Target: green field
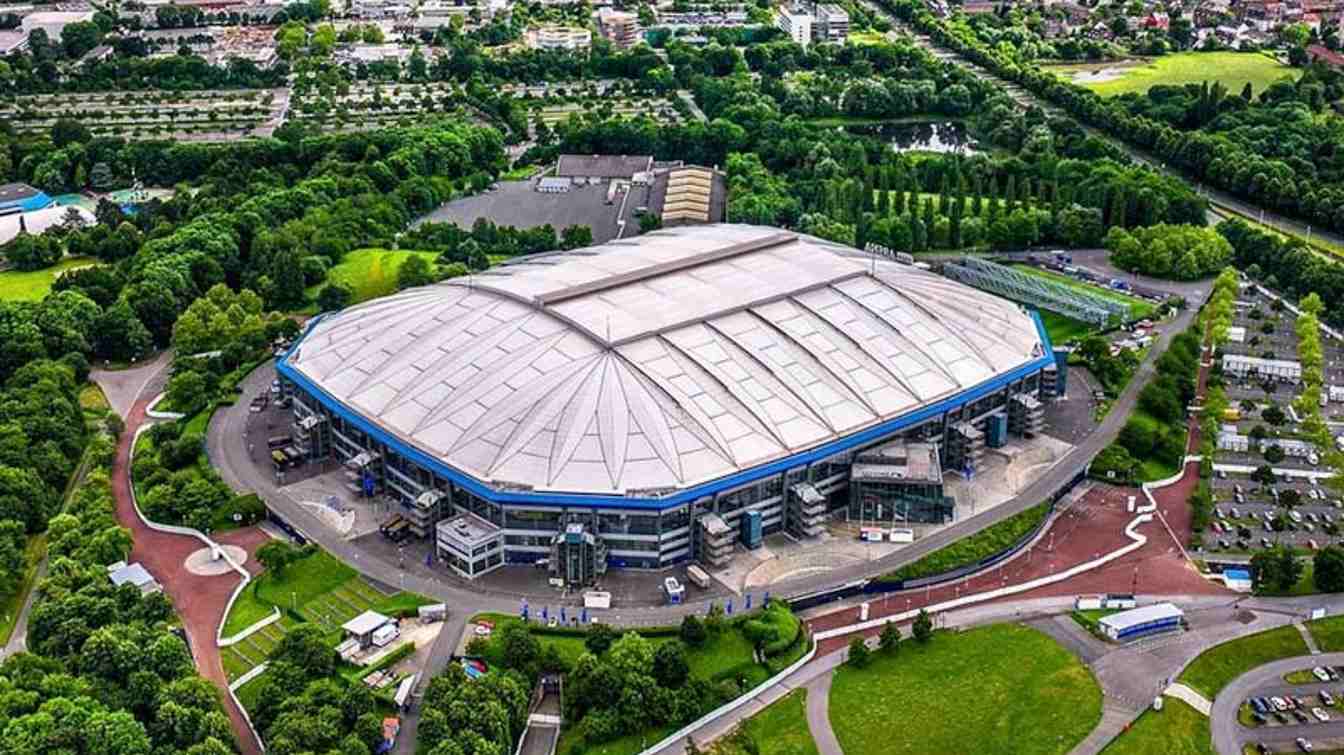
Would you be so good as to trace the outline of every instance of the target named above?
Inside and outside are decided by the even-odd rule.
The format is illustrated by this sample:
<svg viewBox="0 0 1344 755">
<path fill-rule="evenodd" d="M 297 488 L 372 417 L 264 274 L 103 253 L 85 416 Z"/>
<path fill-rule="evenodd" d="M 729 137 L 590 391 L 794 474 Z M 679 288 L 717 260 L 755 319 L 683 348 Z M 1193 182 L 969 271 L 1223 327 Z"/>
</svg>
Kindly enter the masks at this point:
<svg viewBox="0 0 1344 755">
<path fill-rule="evenodd" d="M 926 646 L 907 641 L 895 655 L 877 654 L 865 670 L 846 666 L 836 670 L 830 697 L 830 720 L 845 755 L 888 755 L 896 753 L 945 753 L 974 752 L 984 754 L 1067 753 L 1090 732 L 1101 718 L 1102 692 L 1090 672 L 1077 658 L 1046 635 L 1022 625 L 1000 624 L 959 633 L 938 632 Z"/>
<path fill-rule="evenodd" d="M 1166 697 L 1161 711 L 1147 710 L 1126 730 L 1103 749 L 1104 755 L 1214 755 L 1208 718 L 1183 701 L 1175 698 Z"/>
<path fill-rule="evenodd" d="M 810 733 L 805 712 L 806 690 L 796 689 L 747 720 L 740 729 L 742 733 L 723 738 L 714 744 L 708 751 L 709 755 L 771 755 L 817 755 L 818 751 Z M 748 741 L 755 744 L 755 750 L 750 749 Z"/>
<path fill-rule="evenodd" d="M 1111 96 L 1133 92 L 1144 93 L 1152 86 L 1160 84 L 1177 86 L 1215 80 L 1220 81 L 1232 94 L 1239 94 L 1248 81 L 1257 95 L 1280 78 L 1294 75 L 1294 69 L 1277 61 L 1269 55 L 1256 52 L 1225 52 L 1182 52 L 1126 63 L 1097 63 L 1073 64 L 1045 67 L 1070 81 L 1077 71 L 1100 71 L 1107 68 L 1124 67 L 1123 74 L 1106 81 L 1081 82 L 1083 86 L 1103 96 Z"/>
<path fill-rule="evenodd" d="M 1019 265 L 1012 268 L 1016 271 L 1061 284 L 1077 291 L 1129 306 L 1131 319 L 1145 318 L 1153 314 L 1157 308 L 1151 302 L 1107 288 L 1082 282 L 1068 276 L 1028 265 Z"/>
<path fill-rule="evenodd" d="M 222 634 L 226 637 L 234 635 L 271 614 L 274 606 L 283 610 L 282 619 L 221 652 L 228 678 L 233 679 L 263 661 L 287 631 L 300 621 L 314 622 L 336 637 L 340 625 L 366 610 L 372 610 L 391 615 L 413 611 L 418 606 L 433 602 L 421 596 L 403 592 L 388 595 L 378 591 L 348 566 L 324 551 L 320 550 L 289 566 L 279 577 L 269 573 L 261 574 L 239 595 L 226 618 Z"/>
<path fill-rule="evenodd" d="M 91 266 L 97 262 L 89 257 L 75 257 L 65 259 L 51 267 L 39 270 L 22 272 L 11 270 L 0 272 L 0 301 L 38 301 L 45 297 L 57 277 L 66 271 L 77 268 Z"/>
<path fill-rule="evenodd" d="M 1038 526 L 1049 515 L 1050 507 L 1048 503 L 1040 503 L 972 535 L 931 553 L 916 561 L 878 578 L 881 581 L 901 581 L 943 573 L 984 559 L 1010 547 Z"/>
<path fill-rule="evenodd" d="M 1050 339 L 1052 345 L 1058 346 L 1073 340 L 1082 338 L 1095 330 L 1093 326 L 1078 320 L 1046 310 L 1039 310 L 1042 322 Z"/>
<path fill-rule="evenodd" d="M 1256 667 L 1278 659 L 1307 654 L 1307 646 L 1299 633 L 1293 626 L 1284 626 L 1248 636 L 1216 646 L 1204 652 L 1191 663 L 1180 676 L 1179 680 L 1212 700 L 1224 686 L 1242 674 Z"/>
<path fill-rule="evenodd" d="M 370 248 L 356 250 L 347 254 L 340 263 L 328 271 L 327 282 L 340 282 L 350 287 L 353 293 L 351 303 L 358 303 L 393 293 L 397 288 L 397 273 L 402 263 L 412 255 L 420 256 L 433 264 L 439 256 L 437 252 L 423 252 Z M 307 289 L 309 299 L 315 298 L 322 284 Z"/>
<path fill-rule="evenodd" d="M 1334 616 L 1308 622 L 1307 626 L 1322 652 L 1338 652 L 1344 649 L 1344 616 Z"/>
</svg>

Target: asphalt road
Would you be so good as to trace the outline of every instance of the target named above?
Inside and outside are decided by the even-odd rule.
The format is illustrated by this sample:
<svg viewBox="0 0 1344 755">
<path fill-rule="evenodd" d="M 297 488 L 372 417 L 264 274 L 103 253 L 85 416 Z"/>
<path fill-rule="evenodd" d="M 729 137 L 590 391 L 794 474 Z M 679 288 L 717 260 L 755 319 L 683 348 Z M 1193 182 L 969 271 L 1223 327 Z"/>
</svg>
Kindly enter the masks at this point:
<svg viewBox="0 0 1344 755">
<path fill-rule="evenodd" d="M 1258 667 L 1234 680 L 1219 693 L 1213 704 L 1210 720 L 1215 748 L 1218 753 L 1237 755 L 1242 752 L 1242 744 L 1262 741 L 1272 746 L 1291 747 L 1296 736 L 1312 740 L 1344 738 L 1344 718 L 1336 717 L 1325 723 L 1299 724 L 1248 729 L 1242 726 L 1237 719 L 1238 707 L 1249 697 L 1255 695 L 1272 695 L 1282 691 L 1293 690 L 1292 694 L 1304 695 L 1309 690 L 1313 692 L 1323 687 L 1338 691 L 1339 683 L 1334 686 L 1317 684 L 1292 686 L 1283 683 L 1282 676 L 1288 672 L 1317 665 L 1344 665 L 1344 652 L 1302 656 L 1276 661 Z"/>
<path fill-rule="evenodd" d="M 864 4 L 871 10 L 887 17 L 895 27 L 909 34 L 922 46 L 940 60 L 955 63 L 996 84 L 1022 107 L 1036 107 L 1052 115 L 1076 119 L 1054 104 L 1036 97 L 1033 93 L 1014 83 L 1001 78 L 973 62 L 963 58 L 954 51 L 940 47 L 928 36 L 916 31 L 881 7 L 865 0 Z M 1198 183 L 1197 190 L 1208 199 L 1210 205 L 1224 211 L 1256 219 L 1281 231 L 1305 238 L 1318 239 L 1335 245 L 1344 245 L 1344 236 L 1316 229 L 1305 223 L 1261 208 L 1215 188 Z M 1154 167 L 1165 173 L 1187 180 L 1186 176 L 1169 168 L 1152 154 L 1116 139 L 1110 135 L 1079 121 L 1080 126 L 1089 134 L 1106 140 L 1121 149 L 1135 161 Z"/>
</svg>

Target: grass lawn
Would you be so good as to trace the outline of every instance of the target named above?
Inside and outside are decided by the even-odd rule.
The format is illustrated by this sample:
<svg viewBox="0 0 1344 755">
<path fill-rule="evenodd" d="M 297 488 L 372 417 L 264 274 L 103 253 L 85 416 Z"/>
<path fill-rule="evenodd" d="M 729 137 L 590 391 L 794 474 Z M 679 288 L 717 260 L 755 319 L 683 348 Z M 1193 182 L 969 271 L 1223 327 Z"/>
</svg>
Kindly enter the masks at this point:
<svg viewBox="0 0 1344 755">
<path fill-rule="evenodd" d="M 1049 503 L 1041 503 L 959 541 L 955 542 L 893 572 L 878 578 L 884 581 L 900 581 L 942 573 L 978 561 L 1008 548 L 1038 526 L 1049 513 Z"/>
<path fill-rule="evenodd" d="M 894 753 L 1067 753 L 1091 731 L 1101 717 L 1102 693 L 1089 669 L 1047 635 L 1021 625 L 1003 624 L 958 633 L 938 632 L 928 644 L 904 643 L 896 655 L 877 654 L 869 667 L 861 670 L 846 665 L 836 671 L 830 697 L 830 720 L 845 755 L 886 755 Z"/>
<path fill-rule="evenodd" d="M 1103 749 L 1104 755 L 1214 755 L 1208 718 L 1183 701 L 1169 697 L 1164 700 L 1163 711 L 1146 710 L 1130 727 Z"/>
<path fill-rule="evenodd" d="M 817 755 L 818 750 L 813 740 L 807 723 L 805 710 L 806 690 L 796 689 L 747 720 L 742 728 L 745 738 L 754 742 L 758 755 Z M 708 751 L 709 755 L 750 755 L 746 745 L 736 737 L 725 737 L 714 744 Z"/>
<path fill-rule="evenodd" d="M 1317 644 L 1323 652 L 1338 652 L 1344 649 L 1344 616 L 1334 616 L 1308 622 L 1307 627 L 1311 632 Z"/>
<path fill-rule="evenodd" d="M 100 411 L 107 409 L 109 405 L 102 391 L 96 384 L 88 383 L 81 388 L 78 399 L 82 409 Z"/>
<path fill-rule="evenodd" d="M 1058 346 L 1075 339 L 1079 340 L 1095 330 L 1093 326 L 1078 320 L 1059 314 L 1044 310 L 1038 310 L 1052 345 Z"/>
<path fill-rule="evenodd" d="M 1140 464 L 1138 470 L 1138 478 L 1140 482 L 1153 482 L 1165 479 L 1175 474 L 1178 470 L 1178 466 L 1165 463 L 1164 461 L 1152 459 L 1147 459 Z"/>
<path fill-rule="evenodd" d="M 585 755 L 636 755 L 676 730 L 670 726 L 650 730 L 642 733 L 628 735 L 600 744 L 584 744 L 577 727 L 570 727 L 563 731 L 556 749 L 558 755 L 568 755 L 572 752 L 580 751 Z"/>
<path fill-rule="evenodd" d="M 253 710 L 258 700 L 258 695 L 262 687 L 262 681 L 266 675 L 266 671 L 259 675 L 234 691 L 237 697 L 239 702 L 245 710 Z"/>
<path fill-rule="evenodd" d="M 1144 93 L 1152 86 L 1160 84 L 1177 86 L 1215 80 L 1222 82 L 1233 94 L 1238 94 L 1248 81 L 1257 95 L 1271 84 L 1286 76 L 1295 76 L 1294 69 L 1279 62 L 1268 55 L 1256 52 L 1224 52 L 1182 52 L 1145 60 L 1126 67 L 1123 74 L 1110 80 L 1084 83 L 1087 88 L 1103 96 L 1111 96 L 1133 92 Z M 1085 65 L 1053 66 L 1048 68 L 1061 73 L 1067 80 L 1073 71 L 1082 70 L 1094 71 L 1117 66 L 1117 64 L 1091 63 Z"/>
<path fill-rule="evenodd" d="M 885 35 L 879 32 L 873 31 L 864 31 L 860 32 L 850 32 L 847 36 L 846 41 L 855 44 L 885 44 L 887 41 Z"/>
<path fill-rule="evenodd" d="M 65 271 L 76 268 L 92 266 L 97 261 L 87 257 L 74 257 L 64 259 L 52 267 L 34 271 L 21 271 L 9 270 L 0 272 L 0 301 L 38 301 L 46 296 L 56 278 Z"/>
<path fill-rule="evenodd" d="M 396 291 L 396 277 L 401 264 L 412 255 L 422 256 L 427 262 L 434 263 L 439 255 L 435 252 L 422 252 L 371 248 L 351 251 L 342 261 L 328 272 L 327 281 L 345 283 L 353 291 L 352 304 L 387 295 Z M 306 293 L 310 299 L 315 298 L 323 283 L 308 289 Z"/>
<path fill-rule="evenodd" d="M 37 567 L 46 554 L 46 532 L 27 538 L 24 557 L 26 566 L 22 578 L 14 595 L 0 604 L 0 647 L 4 646 L 9 640 L 14 630 L 21 607 L 34 586 Z"/>
<path fill-rule="evenodd" d="M 1242 674 L 1256 667 L 1278 659 L 1307 654 L 1306 645 L 1298 631 L 1290 625 L 1251 635 L 1216 646 L 1204 652 L 1191 663 L 1180 676 L 1179 680 L 1212 700 L 1225 685 Z"/>
</svg>

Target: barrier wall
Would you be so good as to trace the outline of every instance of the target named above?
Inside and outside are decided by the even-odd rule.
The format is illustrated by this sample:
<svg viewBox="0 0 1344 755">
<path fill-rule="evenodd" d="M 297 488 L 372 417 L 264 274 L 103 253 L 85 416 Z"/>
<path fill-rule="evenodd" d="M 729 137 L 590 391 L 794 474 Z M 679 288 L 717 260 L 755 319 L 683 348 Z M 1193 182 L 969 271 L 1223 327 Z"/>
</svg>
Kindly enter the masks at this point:
<svg viewBox="0 0 1344 755">
<path fill-rule="evenodd" d="M 243 589 L 250 583 L 251 575 L 239 564 L 216 542 L 200 531 L 186 527 L 156 523 L 146 517 L 140 507 L 136 497 L 133 476 L 134 451 L 140 435 L 149 429 L 150 425 L 147 423 L 140 426 L 132 438 L 127 461 L 128 480 L 131 499 L 136 515 L 147 528 L 162 532 L 196 538 L 208 547 L 215 548 L 231 567 L 243 577 L 230 597 L 224 612 L 224 617 L 228 614 Z M 230 697 L 241 713 L 260 749 L 264 752 L 265 747 L 246 709 L 241 703 L 230 685 L 228 690 Z M 223 622 L 216 628 L 215 642 L 219 643 L 223 626 Z"/>
</svg>

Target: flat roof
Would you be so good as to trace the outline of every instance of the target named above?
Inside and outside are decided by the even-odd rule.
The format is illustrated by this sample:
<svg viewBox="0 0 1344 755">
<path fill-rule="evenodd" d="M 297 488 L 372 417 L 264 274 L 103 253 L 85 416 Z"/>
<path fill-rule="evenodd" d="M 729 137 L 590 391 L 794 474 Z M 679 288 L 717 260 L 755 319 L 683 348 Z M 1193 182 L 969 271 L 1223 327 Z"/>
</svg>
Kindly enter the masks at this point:
<svg viewBox="0 0 1344 755">
<path fill-rule="evenodd" d="M 155 582 L 153 576 L 138 562 L 125 565 L 109 574 L 110 579 L 114 585 L 131 584 L 138 587 Z"/>
<path fill-rule="evenodd" d="M 364 635 L 374 631 L 391 621 L 389 617 L 371 610 L 367 610 L 341 626 L 342 630 L 354 635 Z"/>
<path fill-rule="evenodd" d="M 1250 366 L 1267 367 L 1291 369 L 1301 369 L 1300 362 L 1292 360 L 1268 359 L 1248 355 L 1236 354 L 1223 354 L 1224 364 L 1233 363 L 1238 363 Z"/>
<path fill-rule="evenodd" d="M 1132 609 L 1103 617 L 1099 620 L 1100 624 L 1113 628 L 1118 632 L 1150 622 L 1166 619 L 1183 617 L 1184 613 L 1172 603 L 1165 602 Z"/>
<path fill-rule="evenodd" d="M 435 526 L 440 535 L 446 534 L 466 542 L 475 542 L 493 537 L 500 532 L 500 528 L 492 523 L 473 513 L 465 512 L 441 521 Z"/>
<path fill-rule="evenodd" d="M 760 226 L 717 224 L 666 229 L 590 248 L 529 256 L 480 274 L 406 291 L 330 314 L 313 324 L 280 366 L 283 373 L 425 455 L 498 490 L 662 497 L 851 437 L 1049 359 L 1032 313 L 1018 305 L 915 267 L 881 259 L 829 241 Z"/>
<path fill-rule="evenodd" d="M 570 176 L 581 177 L 616 178 L 630 178 L 636 173 L 651 170 L 653 162 L 652 156 L 624 155 L 567 155 L 559 155 L 557 162 L 556 175 L 562 177 Z"/>
</svg>

